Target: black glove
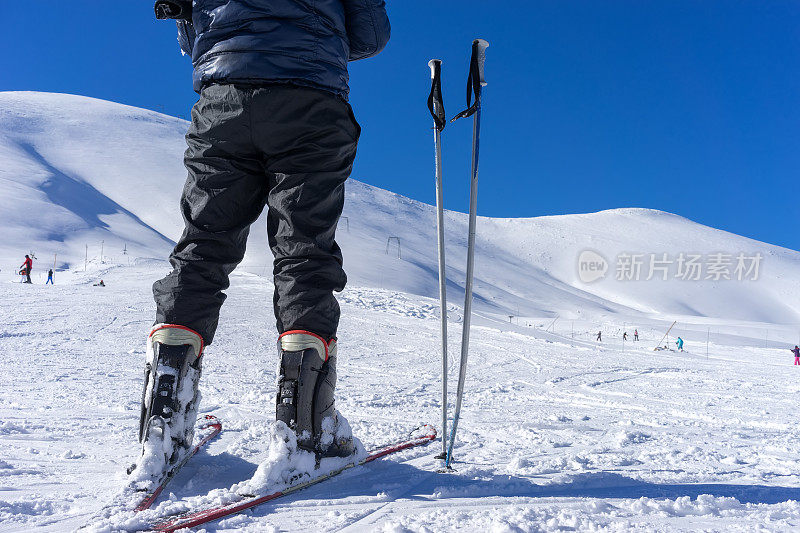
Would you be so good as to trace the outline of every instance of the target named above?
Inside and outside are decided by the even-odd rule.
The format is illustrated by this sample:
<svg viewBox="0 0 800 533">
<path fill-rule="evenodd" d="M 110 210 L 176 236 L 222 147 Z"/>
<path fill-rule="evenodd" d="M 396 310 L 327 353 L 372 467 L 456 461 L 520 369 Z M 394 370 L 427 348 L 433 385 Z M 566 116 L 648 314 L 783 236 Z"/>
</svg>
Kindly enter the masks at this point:
<svg viewBox="0 0 800 533">
<path fill-rule="evenodd" d="M 161 20 L 166 19 L 179 19 L 191 21 L 192 9 L 192 0 L 157 0 L 154 7 L 156 18 Z"/>
</svg>

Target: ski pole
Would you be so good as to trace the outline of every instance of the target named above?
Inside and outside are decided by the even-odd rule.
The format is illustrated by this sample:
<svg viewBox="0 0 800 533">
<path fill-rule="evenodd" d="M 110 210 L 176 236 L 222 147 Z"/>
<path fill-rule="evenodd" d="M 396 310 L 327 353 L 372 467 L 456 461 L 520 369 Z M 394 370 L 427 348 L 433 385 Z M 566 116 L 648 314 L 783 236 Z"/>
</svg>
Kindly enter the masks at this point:
<svg viewBox="0 0 800 533">
<path fill-rule="evenodd" d="M 441 59 L 431 59 L 428 63 L 431 73 L 431 89 L 427 104 L 434 122 L 435 174 L 435 181 L 437 216 L 438 269 L 439 277 L 439 290 L 441 313 L 441 344 L 442 378 L 442 453 L 437 458 L 446 459 L 447 439 L 447 378 L 448 366 L 447 343 L 447 318 L 444 225 L 443 204 L 441 148 L 441 132 L 446 124 L 446 119 L 441 90 Z"/>
<path fill-rule="evenodd" d="M 459 420 L 465 382 L 469 343 L 472 297 L 474 269 L 474 255 L 477 214 L 477 193 L 481 106 L 481 90 L 486 84 L 484 72 L 485 52 L 490 43 L 482 39 L 475 39 L 472 44 L 472 52 L 470 62 L 470 69 L 467 82 L 467 109 L 456 115 L 450 122 L 473 115 L 473 130 L 469 222 L 468 245 L 464 313 L 460 364 L 456 403 L 449 444 L 444 465 L 449 469 Z M 472 104 L 473 94 L 475 99 Z"/>
</svg>

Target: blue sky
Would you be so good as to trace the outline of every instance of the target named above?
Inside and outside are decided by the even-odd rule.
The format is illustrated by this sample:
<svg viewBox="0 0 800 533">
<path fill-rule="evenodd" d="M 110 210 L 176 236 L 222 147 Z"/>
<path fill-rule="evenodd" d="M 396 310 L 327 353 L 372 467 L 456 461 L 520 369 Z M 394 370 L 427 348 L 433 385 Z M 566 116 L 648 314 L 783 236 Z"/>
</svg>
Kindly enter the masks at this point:
<svg viewBox="0 0 800 533">
<path fill-rule="evenodd" d="M 477 36 L 489 39 L 482 133 L 479 209 L 481 215 L 516 217 L 586 212 L 618 207 L 648 207 L 674 212 L 705 224 L 794 249 L 800 248 L 800 5 L 794 0 L 654 1 L 444 1 L 391 0 L 389 6 L 394 35 L 383 55 L 351 65 L 351 101 L 363 130 L 354 178 L 430 203 L 434 202 L 431 122 L 424 106 L 429 87 L 428 58 L 443 59 L 445 105 L 449 116 L 463 108 L 470 42 Z M 35 10 L 27 2 L 7 2 L 3 7 L 4 30 L 0 35 L 0 90 L 35 90 L 81 94 L 185 116 L 197 97 L 191 90 L 189 59 L 179 54 L 172 24 L 154 20 L 151 1 L 37 0 Z M 449 124 L 443 134 L 446 207 L 463 211 L 467 209 L 471 121 Z"/>
</svg>

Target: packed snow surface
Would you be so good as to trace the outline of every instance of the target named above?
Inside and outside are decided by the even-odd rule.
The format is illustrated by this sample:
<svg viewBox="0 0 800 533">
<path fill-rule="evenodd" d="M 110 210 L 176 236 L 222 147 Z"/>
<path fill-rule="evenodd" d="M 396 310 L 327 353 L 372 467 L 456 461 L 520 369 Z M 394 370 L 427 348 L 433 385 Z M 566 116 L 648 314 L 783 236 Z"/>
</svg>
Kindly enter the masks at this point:
<svg viewBox="0 0 800 533">
<path fill-rule="evenodd" d="M 469 373 L 452 474 L 437 473 L 440 441 L 352 470 L 315 487 L 209 526 L 207 531 L 452 531 L 674 530 L 747 531 L 789 531 L 800 526 L 800 457 L 794 400 L 800 387 L 790 351 L 712 333 L 707 357 L 703 338 L 686 331 L 688 352 L 652 351 L 662 334 L 659 327 L 639 326 L 641 341 L 622 346 L 617 338 L 602 344 L 590 340 L 597 324 L 581 323 L 572 336 L 480 317 L 472 334 Z M 1 305 L 0 356 L 5 363 L 0 379 L 0 519 L 1 531 L 66 531 L 87 522 L 125 483 L 124 469 L 139 453 L 136 436 L 146 332 L 153 319 L 149 283 L 168 269 L 164 265 L 116 266 L 103 271 L 64 277 L 56 286 L 4 284 Z M 155 513 L 181 508 L 188 501 L 224 501 L 238 483 L 263 485 L 269 465 L 287 458 L 273 453 L 275 340 L 269 306 L 272 288 L 267 279 L 243 272 L 234 276 L 217 339 L 205 354 L 201 413 L 214 413 L 224 424 L 223 433 L 189 463 L 157 503 Z M 438 328 L 433 301 L 379 289 L 347 288 L 342 297 L 343 318 L 340 333 L 338 406 L 368 450 L 402 437 L 422 422 L 437 424 L 440 410 Z M 104 530 L 142 525 L 128 516 L 116 523 L 98 519 Z M 450 352 L 457 354 L 459 322 L 452 320 Z M 98 274 L 108 282 L 105 288 L 91 286 Z"/>
<path fill-rule="evenodd" d="M 314 487 L 208 526 L 206 531 L 676 531 L 792 531 L 800 527 L 800 457 L 794 400 L 800 386 L 789 350 L 800 336 L 800 253 L 733 235 L 658 210 L 620 209 L 591 214 L 525 219 L 479 219 L 475 306 L 465 398 L 452 473 L 437 473 L 441 441 L 351 470 Z M 136 440 L 147 332 L 155 317 L 150 285 L 170 269 L 165 257 L 182 229 L 177 203 L 185 173 L 181 161 L 186 122 L 152 112 L 82 97 L 35 93 L 0 93 L 0 426 L 0 531 L 67 531 L 90 521 L 95 531 L 142 527 L 144 518 L 210 499 L 222 502 L 240 490 L 263 490 L 289 472 L 309 470 L 308 459 L 294 453 L 274 422 L 276 352 L 270 263 L 263 221 L 254 225 L 245 262 L 233 276 L 216 339 L 204 355 L 201 414 L 212 413 L 223 422 L 224 432 L 188 463 L 147 516 L 134 517 L 110 514 L 91 520 L 125 483 L 124 471 L 141 450 Z M 434 208 L 352 180 L 338 234 L 350 283 L 341 296 L 337 405 L 366 451 L 403 437 L 422 423 L 439 424 L 441 395 Z M 467 216 L 447 212 L 450 386 L 454 391 L 461 330 Z M 666 273 L 643 266 L 638 279 L 624 279 L 624 257 L 672 260 Z M 704 269 L 699 279 L 680 279 L 678 257 L 700 256 Z M 15 269 L 29 250 L 36 253 L 34 285 L 21 285 Z M 732 258 L 728 278 L 712 276 L 716 253 Z M 587 282 L 579 258 L 596 267 L 606 260 L 604 277 Z M 758 273 L 736 271 L 738 256 L 760 258 Z M 56 286 L 42 285 L 56 253 Z M 677 334 L 686 341 L 686 352 L 674 351 Z"/>
</svg>

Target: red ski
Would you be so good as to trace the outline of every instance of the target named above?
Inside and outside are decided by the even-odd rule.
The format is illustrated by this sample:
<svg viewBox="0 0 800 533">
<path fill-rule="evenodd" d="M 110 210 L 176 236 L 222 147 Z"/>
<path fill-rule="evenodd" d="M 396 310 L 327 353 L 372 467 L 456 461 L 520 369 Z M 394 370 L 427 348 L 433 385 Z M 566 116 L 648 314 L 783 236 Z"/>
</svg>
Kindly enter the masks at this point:
<svg viewBox="0 0 800 533">
<path fill-rule="evenodd" d="M 424 425 L 413 433 L 422 432 L 404 440 L 379 448 L 371 452 L 362 460 L 348 464 L 331 472 L 309 480 L 301 481 L 287 488 L 270 494 L 259 496 L 243 496 L 239 499 L 228 504 L 190 512 L 176 516 L 163 519 L 152 526 L 152 530 L 163 532 L 173 532 L 180 529 L 196 527 L 243 511 L 298 491 L 331 478 L 350 468 L 362 465 L 391 454 L 428 443 L 435 439 L 437 435 L 436 429 L 429 425 Z"/>
</svg>

